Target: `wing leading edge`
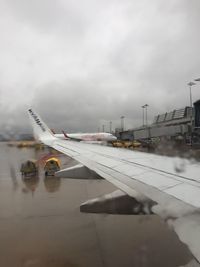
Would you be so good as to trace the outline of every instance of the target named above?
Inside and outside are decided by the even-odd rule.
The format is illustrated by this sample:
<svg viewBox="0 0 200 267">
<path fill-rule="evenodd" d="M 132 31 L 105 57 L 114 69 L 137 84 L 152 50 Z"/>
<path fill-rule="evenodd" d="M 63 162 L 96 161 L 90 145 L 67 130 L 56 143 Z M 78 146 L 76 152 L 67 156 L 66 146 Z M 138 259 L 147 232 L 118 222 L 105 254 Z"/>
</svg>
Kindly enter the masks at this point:
<svg viewBox="0 0 200 267">
<path fill-rule="evenodd" d="M 70 140 L 61 140 L 54 137 L 49 129 L 39 116 L 31 109 L 28 110 L 34 133 L 39 140 L 45 144 L 75 159 L 85 166 L 110 182 L 130 196 L 143 201 L 150 199 L 157 203 L 153 208 L 154 213 L 158 214 L 163 218 L 170 221 L 182 242 L 186 243 L 196 258 L 200 263 L 200 247 L 199 249 L 200 238 L 193 238 L 198 236 L 198 227 L 192 227 L 193 223 L 195 226 L 199 223 L 200 195 L 200 167 L 198 163 L 176 158 L 177 159 L 140 152 L 135 152 L 127 150 L 75 142 Z M 185 234 L 184 229 L 187 229 L 187 234 Z"/>
</svg>

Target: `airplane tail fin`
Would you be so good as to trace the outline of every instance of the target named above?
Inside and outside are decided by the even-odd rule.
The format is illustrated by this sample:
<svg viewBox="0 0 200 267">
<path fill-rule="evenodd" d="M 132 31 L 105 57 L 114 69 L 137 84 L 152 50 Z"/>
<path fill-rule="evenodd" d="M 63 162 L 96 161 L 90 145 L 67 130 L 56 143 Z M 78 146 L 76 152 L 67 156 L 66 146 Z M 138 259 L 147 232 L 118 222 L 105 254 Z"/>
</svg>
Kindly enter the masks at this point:
<svg viewBox="0 0 200 267">
<path fill-rule="evenodd" d="M 66 134 L 68 133 L 64 133 L 66 132 L 62 130 L 63 134 L 66 139 L 70 139 L 68 135 Z"/>
<path fill-rule="evenodd" d="M 56 139 L 53 134 L 51 130 L 48 127 L 42 120 L 38 114 L 34 111 L 31 109 L 29 109 L 28 112 L 31 123 L 31 124 L 33 128 L 34 138 L 35 136 L 36 140 L 39 140 L 44 143 L 48 145 L 50 145 L 52 141 L 53 141 Z"/>
</svg>

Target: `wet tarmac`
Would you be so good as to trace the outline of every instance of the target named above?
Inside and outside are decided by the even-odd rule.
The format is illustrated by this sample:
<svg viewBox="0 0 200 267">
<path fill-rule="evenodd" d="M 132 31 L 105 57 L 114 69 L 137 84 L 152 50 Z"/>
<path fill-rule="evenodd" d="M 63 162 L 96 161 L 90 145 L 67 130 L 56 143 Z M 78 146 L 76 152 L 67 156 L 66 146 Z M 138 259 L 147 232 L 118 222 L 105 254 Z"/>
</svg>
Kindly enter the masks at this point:
<svg viewBox="0 0 200 267">
<path fill-rule="evenodd" d="M 158 266 L 167 267 L 183 266 L 192 260 L 192 256 L 186 246 L 181 243 L 175 233 L 169 227 L 155 215 L 141 216 L 108 215 L 80 213 L 79 207 L 81 203 L 91 198 L 114 191 L 116 188 L 104 180 L 96 181 L 76 180 L 61 178 L 49 177 L 45 178 L 44 173 L 40 172 L 38 177 L 27 180 L 22 179 L 19 169 L 22 162 L 28 159 L 38 159 L 44 157 L 49 151 L 36 152 L 33 148 L 26 148 L 20 149 L 13 147 L 9 147 L 4 143 L 0 143 L 0 266 L 4 267 L 95 267 L 134 267 L 154 267 Z M 61 156 L 62 164 L 65 168 L 71 162 L 69 158 Z"/>
</svg>

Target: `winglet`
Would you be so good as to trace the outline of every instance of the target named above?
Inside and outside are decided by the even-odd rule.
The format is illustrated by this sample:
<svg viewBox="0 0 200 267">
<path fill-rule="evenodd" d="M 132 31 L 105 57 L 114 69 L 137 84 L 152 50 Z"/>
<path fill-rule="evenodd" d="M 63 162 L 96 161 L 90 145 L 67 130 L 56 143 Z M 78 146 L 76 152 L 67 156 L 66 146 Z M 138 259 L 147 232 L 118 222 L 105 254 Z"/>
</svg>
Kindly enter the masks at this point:
<svg viewBox="0 0 200 267">
<path fill-rule="evenodd" d="M 29 109 L 28 112 L 32 127 L 33 127 L 34 137 L 38 140 L 39 140 L 44 143 L 48 145 L 49 145 L 56 139 L 53 135 L 51 131 L 36 112 L 31 109 Z"/>
</svg>

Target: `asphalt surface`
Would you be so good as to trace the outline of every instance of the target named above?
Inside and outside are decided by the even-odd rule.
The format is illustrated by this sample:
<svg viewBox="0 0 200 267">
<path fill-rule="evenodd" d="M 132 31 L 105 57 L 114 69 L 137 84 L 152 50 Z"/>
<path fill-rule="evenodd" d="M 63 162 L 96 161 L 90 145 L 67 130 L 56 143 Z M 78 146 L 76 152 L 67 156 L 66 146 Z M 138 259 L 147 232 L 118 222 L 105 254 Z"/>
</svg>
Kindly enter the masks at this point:
<svg viewBox="0 0 200 267">
<path fill-rule="evenodd" d="M 162 221 L 156 216 L 134 216 L 91 214 L 80 213 L 79 205 L 86 200 L 114 191 L 116 188 L 104 180 L 100 181 L 63 179 L 53 177 L 45 178 L 40 164 L 41 171 L 38 178 L 32 178 L 28 180 L 24 180 L 19 172 L 21 163 L 28 159 L 41 159 L 50 151 L 36 151 L 32 148 L 23 148 L 9 147 L 4 143 L 0 143 L 0 267 L 40 267 L 64 267 L 100 267 L 104 266 L 111 267 L 147 267 L 154 267 L 158 266 L 167 267 L 183 266 L 192 260 L 192 256 L 186 246 L 181 243 L 175 233 Z M 71 162 L 69 158 L 64 156 L 59 156 L 63 167 L 67 167 Z"/>
</svg>

